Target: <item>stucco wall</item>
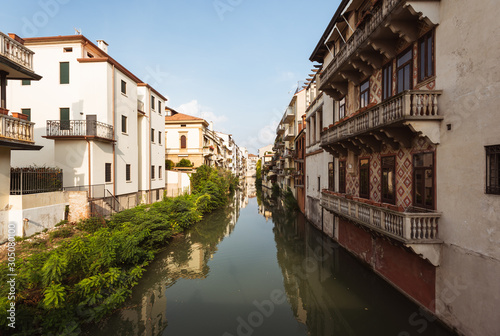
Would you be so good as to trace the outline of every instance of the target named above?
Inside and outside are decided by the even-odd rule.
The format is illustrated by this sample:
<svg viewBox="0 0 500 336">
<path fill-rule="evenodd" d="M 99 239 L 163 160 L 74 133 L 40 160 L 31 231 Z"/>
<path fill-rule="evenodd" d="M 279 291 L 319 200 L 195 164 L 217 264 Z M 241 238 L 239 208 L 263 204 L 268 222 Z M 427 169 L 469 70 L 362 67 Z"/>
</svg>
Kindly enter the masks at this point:
<svg viewBox="0 0 500 336">
<path fill-rule="evenodd" d="M 8 211 L 9 207 L 10 181 L 10 163 L 11 153 L 10 149 L 4 148 L 0 148 L 0 242 L 7 238 L 7 232 L 9 219 L 9 215 Z"/>
</svg>

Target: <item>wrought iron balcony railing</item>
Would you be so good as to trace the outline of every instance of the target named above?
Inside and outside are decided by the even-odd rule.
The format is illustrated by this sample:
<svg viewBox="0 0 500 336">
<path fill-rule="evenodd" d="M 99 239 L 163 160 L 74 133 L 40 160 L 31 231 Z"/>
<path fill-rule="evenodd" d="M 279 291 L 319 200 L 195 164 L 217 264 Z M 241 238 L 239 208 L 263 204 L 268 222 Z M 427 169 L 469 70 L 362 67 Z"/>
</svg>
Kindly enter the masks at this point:
<svg viewBox="0 0 500 336">
<path fill-rule="evenodd" d="M 89 137 L 94 137 L 111 141 L 113 141 L 113 126 L 98 121 L 80 120 L 47 120 L 47 138 L 55 138 L 64 137 L 68 138 Z"/>
</svg>

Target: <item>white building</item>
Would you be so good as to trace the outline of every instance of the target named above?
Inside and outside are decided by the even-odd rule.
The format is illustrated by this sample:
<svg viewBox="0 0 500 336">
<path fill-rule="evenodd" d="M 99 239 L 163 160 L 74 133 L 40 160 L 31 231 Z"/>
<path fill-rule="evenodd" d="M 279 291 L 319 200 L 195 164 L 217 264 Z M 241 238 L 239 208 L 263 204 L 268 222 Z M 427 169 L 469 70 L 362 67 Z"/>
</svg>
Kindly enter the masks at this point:
<svg viewBox="0 0 500 336">
<path fill-rule="evenodd" d="M 63 169 L 65 187 L 82 187 L 89 190 L 89 197 L 101 197 L 110 194 L 117 196 L 122 207 L 131 207 L 140 202 L 151 202 L 161 198 L 165 187 L 164 176 L 165 149 L 164 138 L 164 108 L 167 99 L 153 88 L 142 81 L 114 59 L 107 54 L 108 46 L 103 40 L 98 41 L 98 46 L 82 35 L 27 38 L 24 44 L 36 52 L 36 66 L 44 78 L 39 82 L 19 82 L 9 86 L 9 95 L 13 108 L 28 112 L 35 124 L 35 141 L 44 147 L 42 151 L 12 156 L 13 164 L 19 166 L 38 165 L 57 166 Z"/>
</svg>

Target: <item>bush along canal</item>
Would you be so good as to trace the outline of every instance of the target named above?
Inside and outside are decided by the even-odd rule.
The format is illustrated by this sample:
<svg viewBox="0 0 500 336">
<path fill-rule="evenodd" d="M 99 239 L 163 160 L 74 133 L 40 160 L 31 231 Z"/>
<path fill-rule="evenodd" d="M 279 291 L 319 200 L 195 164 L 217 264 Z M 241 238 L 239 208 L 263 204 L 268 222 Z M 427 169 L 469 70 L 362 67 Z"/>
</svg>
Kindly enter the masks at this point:
<svg viewBox="0 0 500 336">
<path fill-rule="evenodd" d="M 52 232 L 47 240 L 33 238 L 30 242 L 18 243 L 16 247 L 16 269 L 10 269 L 6 259 L 0 266 L 0 335 L 79 335 L 83 325 L 97 322 L 114 310 L 122 306 L 157 253 L 172 241 L 176 245 L 175 236 L 201 220 L 203 215 L 225 205 L 229 198 L 227 194 L 238 186 L 238 179 L 229 174 L 202 165 L 192 177 L 192 194 L 169 199 L 150 205 L 144 205 L 116 214 L 108 220 L 92 218 L 73 225 L 68 224 Z M 7 281 L 11 281 L 15 272 L 15 290 L 13 294 Z"/>
<path fill-rule="evenodd" d="M 371 335 L 396 336 L 421 335 L 446 336 L 453 335 L 428 315 L 334 242 L 306 222 L 303 216 L 283 208 L 287 201 L 272 201 L 250 197 L 244 191 L 236 194 L 232 202 L 208 215 L 200 222 L 176 237 L 151 263 L 133 291 L 131 298 L 126 300 L 121 308 L 101 322 L 86 326 L 85 335 L 107 336 L 111 335 L 172 336 L 184 335 L 239 336 Z"/>
</svg>

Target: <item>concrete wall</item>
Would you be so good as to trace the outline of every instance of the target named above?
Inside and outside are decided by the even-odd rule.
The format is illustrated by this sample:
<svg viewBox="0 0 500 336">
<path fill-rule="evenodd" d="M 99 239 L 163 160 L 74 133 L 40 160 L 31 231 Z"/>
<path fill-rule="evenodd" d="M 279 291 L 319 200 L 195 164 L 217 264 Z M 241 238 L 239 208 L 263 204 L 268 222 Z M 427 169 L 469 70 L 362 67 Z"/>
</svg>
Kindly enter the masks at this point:
<svg viewBox="0 0 500 336">
<path fill-rule="evenodd" d="M 65 212 L 65 208 L 68 203 L 68 195 L 64 192 L 51 192 L 47 193 L 26 195 L 10 195 L 10 202 L 12 206 L 10 211 L 9 220 L 17 225 L 17 236 L 30 236 L 47 228 L 53 228 L 55 224 L 64 219 Z"/>
<path fill-rule="evenodd" d="M 180 172 L 172 171 L 166 171 L 166 197 L 174 197 L 180 195 L 184 193 L 191 193 L 189 174 Z"/>
<path fill-rule="evenodd" d="M 498 306 L 500 299 L 500 287 L 497 282 L 500 277 L 500 196 L 485 194 L 485 146 L 500 144 L 500 113 L 499 107 L 500 79 L 500 68 L 497 61 L 500 56 L 500 44 L 495 41 L 491 33 L 500 30 L 500 8 L 497 1 L 491 0 L 484 1 L 479 4 L 464 0 L 442 0 L 440 8 L 441 23 L 436 29 L 436 89 L 443 89 L 443 94 L 440 98 L 440 112 L 444 117 L 441 127 L 441 142 L 437 150 L 437 198 L 438 208 L 443 214 L 439 224 L 439 235 L 444 241 L 441 266 L 437 269 L 437 282 L 436 295 L 439 299 L 436 310 L 439 316 L 468 335 L 499 335 Z M 452 130 L 446 129 L 449 124 Z"/>
</svg>

